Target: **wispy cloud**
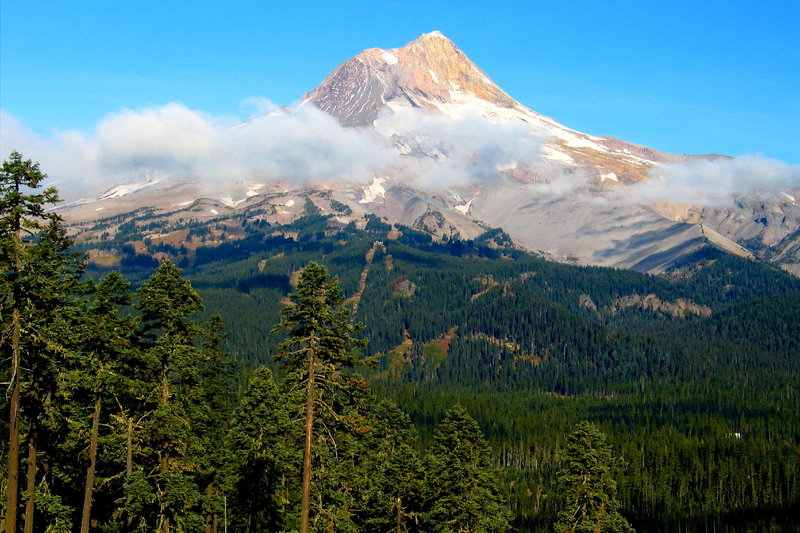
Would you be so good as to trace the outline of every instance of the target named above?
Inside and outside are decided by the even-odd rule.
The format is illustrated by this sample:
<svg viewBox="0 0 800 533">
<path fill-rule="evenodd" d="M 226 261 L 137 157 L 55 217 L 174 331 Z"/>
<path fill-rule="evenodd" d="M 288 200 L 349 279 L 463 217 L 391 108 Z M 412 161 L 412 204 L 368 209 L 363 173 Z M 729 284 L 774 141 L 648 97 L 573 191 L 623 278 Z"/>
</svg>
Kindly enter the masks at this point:
<svg viewBox="0 0 800 533">
<path fill-rule="evenodd" d="M 13 116 L 3 113 L 0 146 L 5 154 L 15 149 L 36 160 L 54 177 L 67 196 L 92 195 L 118 184 L 155 176 L 172 176 L 219 188 L 229 183 L 278 179 L 298 184 L 334 180 L 365 182 L 377 174 L 398 173 L 413 181 L 415 185 L 439 190 L 495 178 L 499 167 L 511 164 L 536 165 L 542 140 L 527 126 L 521 123 L 493 123 L 475 114 L 456 119 L 412 109 L 382 116 L 377 130 L 343 128 L 331 117 L 310 104 L 281 109 L 265 99 L 253 98 L 241 103 L 255 117 L 244 121 L 235 117 L 213 116 L 177 103 L 137 110 L 126 109 L 109 115 L 100 121 L 92 133 L 73 131 L 60 132 L 47 139 L 38 136 Z M 422 158 L 401 157 L 402 150 L 411 150 Z M 401 152 L 396 151 L 397 135 L 403 138 Z"/>
<path fill-rule="evenodd" d="M 735 197 L 742 194 L 770 195 L 782 190 L 800 187 L 800 165 L 790 165 L 779 161 L 758 156 L 747 155 L 734 158 L 722 158 L 712 160 L 698 159 L 686 162 L 658 165 L 651 173 L 651 181 L 631 186 L 620 192 L 625 198 L 639 202 L 672 202 L 702 206 L 730 206 Z"/>
<path fill-rule="evenodd" d="M 539 154 L 543 140 L 542 133 L 521 122 L 492 122 L 477 114 L 469 114 L 458 118 L 428 113 L 417 109 L 409 108 L 382 114 L 376 124 L 376 129 L 386 137 L 396 139 L 401 149 L 415 155 L 427 156 L 414 161 L 407 157 L 415 184 L 424 188 L 443 189 L 493 179 L 498 176 L 498 169 L 512 165 L 531 166 L 541 164 Z"/>
</svg>

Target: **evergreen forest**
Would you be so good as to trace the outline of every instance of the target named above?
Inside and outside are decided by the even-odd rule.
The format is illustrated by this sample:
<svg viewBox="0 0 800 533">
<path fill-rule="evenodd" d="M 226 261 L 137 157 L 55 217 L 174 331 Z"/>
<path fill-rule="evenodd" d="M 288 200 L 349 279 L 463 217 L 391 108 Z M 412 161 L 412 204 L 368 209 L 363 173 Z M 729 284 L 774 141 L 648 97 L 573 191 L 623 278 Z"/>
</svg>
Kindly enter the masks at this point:
<svg viewBox="0 0 800 533">
<path fill-rule="evenodd" d="M 369 216 L 362 228 L 315 212 L 312 202 L 305 217 L 279 227 L 241 216 L 204 224 L 185 220 L 185 229 L 199 238 L 222 227 L 230 238 L 191 249 L 155 243 L 143 236 L 159 220 L 145 210 L 115 221 L 117 232 L 86 240 L 55 213 L 59 195 L 36 164 L 15 152 L 4 162 L 0 179 L 0 292 L 2 412 L 0 423 L 0 515 L 7 532 L 222 532 L 514 532 L 553 531 L 725 532 L 798 531 L 800 517 L 800 280 L 764 263 L 732 256 L 708 245 L 664 275 L 557 263 L 514 247 L 502 230 L 490 230 L 475 240 L 441 239 Z M 101 249 L 122 258 L 113 268 L 88 260 L 88 251 Z"/>
</svg>

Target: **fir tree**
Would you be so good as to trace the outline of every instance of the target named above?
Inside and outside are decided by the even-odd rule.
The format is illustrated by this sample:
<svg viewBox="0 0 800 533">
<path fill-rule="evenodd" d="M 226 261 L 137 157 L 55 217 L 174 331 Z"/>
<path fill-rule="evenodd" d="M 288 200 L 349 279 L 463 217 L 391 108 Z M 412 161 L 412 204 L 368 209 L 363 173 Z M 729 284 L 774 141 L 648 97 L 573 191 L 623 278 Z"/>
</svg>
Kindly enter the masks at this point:
<svg viewBox="0 0 800 533">
<path fill-rule="evenodd" d="M 461 405 L 456 405 L 448 411 L 436 430 L 433 445 L 430 451 L 427 482 L 429 493 L 430 507 L 425 517 L 427 530 L 437 532 L 497 533 L 509 530 L 509 512 L 499 492 L 497 468 L 493 464 L 489 447 L 478 424 Z"/>
<path fill-rule="evenodd" d="M 155 483 L 158 506 L 157 516 L 158 530 L 167 533 L 173 523 L 180 529 L 192 529 L 200 527 L 204 520 L 197 512 L 202 499 L 197 483 L 198 464 L 193 457 L 203 448 L 193 426 L 202 410 L 202 395 L 198 384 L 202 367 L 206 360 L 206 354 L 197 344 L 199 329 L 192 316 L 203 308 L 201 298 L 175 265 L 165 259 L 153 275 L 139 290 L 139 301 L 137 308 L 141 311 L 144 328 L 145 348 L 152 369 L 151 378 L 157 400 L 152 417 L 149 421 L 149 437 L 158 461 Z"/>
<path fill-rule="evenodd" d="M 9 351 L 10 371 L 8 474 L 6 506 L 6 529 L 15 531 L 18 516 L 20 432 L 23 416 L 29 421 L 25 521 L 25 532 L 33 532 L 36 502 L 40 421 L 46 400 L 52 392 L 53 374 L 59 365 L 55 358 L 61 350 L 51 327 L 65 302 L 73 297 L 82 269 L 81 255 L 70 252 L 71 242 L 62 226 L 60 217 L 46 210 L 47 205 L 59 202 L 56 189 L 49 188 L 40 193 L 36 192 L 46 176 L 32 160 L 23 160 L 19 152 L 12 152 L 0 171 L 0 261 L 2 268 L 0 313 L 3 329 L 3 349 Z M 27 371 L 30 384 L 24 400 L 20 394 L 23 369 Z"/>
<path fill-rule="evenodd" d="M 605 436 L 594 425 L 585 421 L 579 423 L 568 439 L 560 475 L 560 484 L 565 502 L 565 507 L 560 514 L 554 530 L 558 533 L 630 533 L 634 530 L 619 512 L 620 505 L 616 497 L 616 483 L 613 478 L 613 468 L 617 463 L 613 457 Z"/>
<path fill-rule="evenodd" d="M 201 372 L 202 409 L 198 410 L 200 415 L 196 423 L 196 430 L 202 437 L 203 452 L 200 458 L 201 468 L 201 483 L 204 487 L 205 499 L 206 531 L 217 531 L 220 516 L 224 511 L 224 496 L 219 492 L 223 482 L 223 467 L 230 462 L 234 452 L 227 446 L 226 438 L 231 422 L 232 407 L 231 386 L 235 378 L 234 371 L 235 365 L 230 355 L 224 348 L 228 338 L 221 316 L 215 313 L 207 323 L 202 324 L 204 340 L 202 346 L 206 359 Z"/>
<path fill-rule="evenodd" d="M 232 497 L 232 508 L 236 514 L 235 525 L 245 532 L 276 531 L 281 530 L 286 518 L 286 508 L 289 501 L 289 492 L 297 487 L 297 483 L 290 483 L 288 479 L 293 471 L 299 470 L 299 465 L 294 464 L 292 450 L 288 449 L 286 437 L 290 429 L 286 400 L 274 380 L 270 370 L 264 366 L 255 372 L 235 414 L 226 446 L 233 452 L 228 467 L 227 485 Z"/>
<path fill-rule="evenodd" d="M 364 486 L 361 490 L 365 504 L 362 530 L 373 533 L 418 531 L 418 522 L 423 503 L 421 497 L 424 485 L 424 470 L 419 456 L 412 447 L 416 434 L 407 415 L 391 402 L 375 399 L 367 410 L 366 417 L 367 430 L 361 440 L 361 450 L 355 467 L 363 471 Z"/>
<path fill-rule="evenodd" d="M 82 355 L 79 367 L 75 369 L 71 396 L 75 395 L 74 389 L 87 389 L 86 402 L 91 410 L 88 450 L 88 462 L 85 479 L 80 531 L 85 533 L 89 531 L 98 459 L 100 434 L 100 425 L 103 420 L 103 409 L 104 403 L 113 405 L 118 399 L 136 388 L 129 375 L 136 370 L 130 366 L 130 358 L 125 355 L 130 349 L 134 323 L 131 317 L 120 317 L 120 307 L 130 304 L 129 284 L 115 271 L 89 287 L 90 295 L 82 319 L 82 327 L 78 331 Z"/>
<path fill-rule="evenodd" d="M 326 268 L 311 261 L 300 275 L 296 291 L 289 295 L 289 303 L 281 311 L 282 321 L 273 331 L 286 333 L 287 338 L 280 346 L 280 351 L 276 358 L 281 360 L 288 373 L 288 381 L 293 391 L 302 392 L 303 396 L 304 441 L 300 520 L 299 533 L 307 533 L 309 529 L 311 500 L 312 454 L 315 426 L 315 416 L 319 408 L 334 423 L 346 422 L 345 418 L 341 416 L 344 408 L 363 382 L 343 374 L 342 369 L 360 363 L 354 349 L 365 344 L 353 336 L 362 328 L 349 322 L 350 312 L 343 306 L 344 302 L 337 278 L 331 278 Z M 326 434 L 333 435 L 331 428 L 327 428 Z"/>
</svg>

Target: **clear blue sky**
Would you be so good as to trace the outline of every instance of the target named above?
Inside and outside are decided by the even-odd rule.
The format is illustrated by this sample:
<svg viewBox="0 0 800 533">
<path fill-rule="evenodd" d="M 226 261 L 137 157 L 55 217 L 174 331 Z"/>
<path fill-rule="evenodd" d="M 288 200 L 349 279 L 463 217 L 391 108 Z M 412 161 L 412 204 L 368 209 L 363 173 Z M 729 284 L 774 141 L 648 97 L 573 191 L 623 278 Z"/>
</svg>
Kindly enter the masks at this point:
<svg viewBox="0 0 800 533">
<path fill-rule="evenodd" d="M 795 164 L 800 163 L 800 0 L 734 1 L 574 1 L 548 2 L 474 1 L 288 2 L 248 1 L 182 2 L 139 0 L 132 2 L 3 0 L 0 9 L 0 107 L 43 136 L 72 128 L 89 133 L 102 117 L 125 108 L 137 109 L 176 101 L 211 114 L 245 116 L 244 99 L 261 96 L 279 104 L 291 104 L 319 83 L 336 65 L 368 47 L 399 48 L 423 33 L 439 29 L 518 101 L 575 129 L 597 135 L 612 135 L 662 150 L 683 153 L 760 154 Z"/>
</svg>

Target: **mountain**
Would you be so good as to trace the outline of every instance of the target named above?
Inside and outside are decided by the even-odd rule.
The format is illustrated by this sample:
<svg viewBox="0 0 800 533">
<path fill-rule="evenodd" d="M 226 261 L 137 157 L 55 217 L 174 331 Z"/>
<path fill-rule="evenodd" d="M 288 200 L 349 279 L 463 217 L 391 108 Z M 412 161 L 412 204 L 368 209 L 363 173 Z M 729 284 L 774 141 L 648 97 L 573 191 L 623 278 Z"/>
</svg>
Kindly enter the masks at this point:
<svg viewBox="0 0 800 533">
<path fill-rule="evenodd" d="M 401 48 L 386 50 L 370 49 L 341 64 L 315 89 L 305 95 L 304 102 L 309 102 L 333 116 L 345 127 L 372 126 L 384 110 L 395 111 L 410 107 L 458 118 L 469 112 L 476 112 L 492 121 L 520 121 L 544 132 L 550 137 L 544 148 L 544 158 L 562 164 L 587 165 L 606 172 L 598 172 L 601 181 L 637 181 L 645 178 L 653 163 L 682 160 L 687 157 L 668 154 L 613 138 L 592 136 L 566 128 L 554 120 L 524 107 L 501 89 L 452 42 L 436 30 L 423 36 Z"/>
<path fill-rule="evenodd" d="M 709 245 L 743 257 L 759 256 L 800 275 L 800 208 L 795 200 L 800 190 L 773 191 L 755 196 L 743 196 L 722 206 L 686 205 L 628 194 L 657 181 L 661 166 L 730 160 L 720 155 L 690 156 L 666 153 L 610 137 L 595 136 L 575 131 L 520 104 L 489 79 L 487 75 L 440 32 L 423 35 L 400 49 L 367 49 L 340 65 L 295 108 L 275 111 L 291 118 L 311 106 L 336 119 L 345 134 L 381 153 L 366 176 L 341 175 L 329 180 L 298 181 L 291 168 L 254 175 L 246 179 L 200 183 L 190 175 L 173 174 L 167 179 L 142 181 L 113 188 L 97 199 L 68 206 L 64 216 L 85 228 L 103 218 L 122 216 L 142 208 L 168 225 L 182 219 L 210 221 L 242 216 L 281 225 L 312 211 L 335 215 L 341 223 L 355 222 L 372 213 L 389 221 L 429 232 L 438 239 L 474 238 L 491 228 L 501 227 L 520 246 L 558 260 L 660 273 L 675 267 L 697 250 Z M 261 136 L 269 114 L 240 125 L 237 131 Z M 319 157 L 311 147 L 308 158 Z M 153 234 L 165 233 L 154 226 Z"/>
</svg>

